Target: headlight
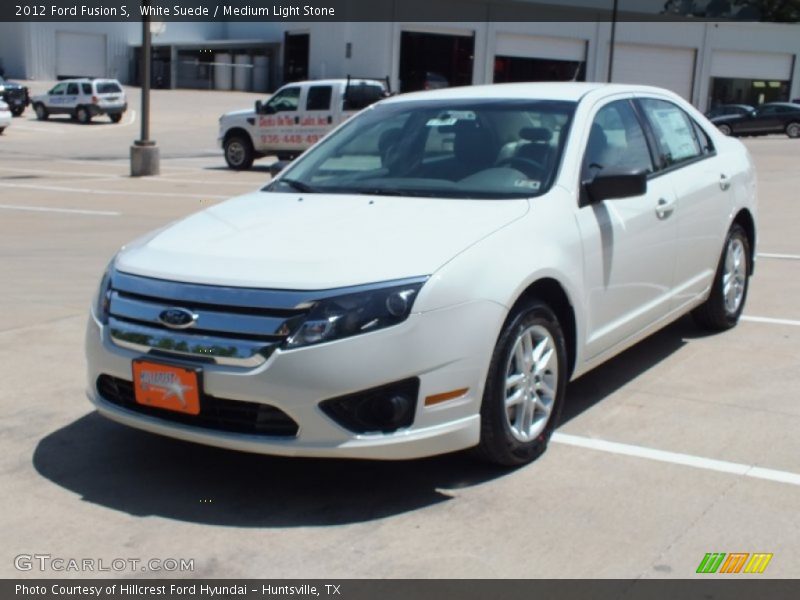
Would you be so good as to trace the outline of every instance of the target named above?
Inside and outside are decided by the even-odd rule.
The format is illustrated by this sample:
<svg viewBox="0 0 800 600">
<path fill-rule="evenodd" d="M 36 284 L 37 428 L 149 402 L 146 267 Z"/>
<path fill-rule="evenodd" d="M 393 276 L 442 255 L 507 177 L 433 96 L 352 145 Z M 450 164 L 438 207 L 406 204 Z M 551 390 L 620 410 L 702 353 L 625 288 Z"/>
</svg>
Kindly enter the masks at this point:
<svg viewBox="0 0 800 600">
<path fill-rule="evenodd" d="M 409 316 L 415 299 L 425 280 L 421 280 L 403 284 L 391 285 L 371 290 L 339 296 L 322 300 L 316 303 L 296 332 L 287 339 L 285 347 L 289 349 L 321 343 L 370 332 L 397 324 L 403 321 Z"/>
<path fill-rule="evenodd" d="M 111 288 L 112 280 L 111 275 L 116 257 L 116 255 L 105 269 L 92 306 L 92 311 L 96 319 L 104 325 L 108 323 L 111 293 Z"/>
</svg>

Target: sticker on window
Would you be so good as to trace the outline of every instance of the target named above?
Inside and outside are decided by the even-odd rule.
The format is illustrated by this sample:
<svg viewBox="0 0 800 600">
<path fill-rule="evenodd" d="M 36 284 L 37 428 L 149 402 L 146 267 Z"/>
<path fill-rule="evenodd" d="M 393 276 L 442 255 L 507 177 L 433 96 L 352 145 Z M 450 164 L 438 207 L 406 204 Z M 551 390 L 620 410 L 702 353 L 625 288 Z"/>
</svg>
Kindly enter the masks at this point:
<svg viewBox="0 0 800 600">
<path fill-rule="evenodd" d="M 476 114 L 472 111 L 448 111 L 434 118 L 429 120 L 426 124 L 427 127 L 447 127 L 455 125 L 459 121 L 476 121 Z"/>
<path fill-rule="evenodd" d="M 517 187 L 529 189 L 537 192 L 540 188 L 540 181 L 536 180 L 524 179 L 518 179 L 514 182 L 514 186 Z"/>
</svg>

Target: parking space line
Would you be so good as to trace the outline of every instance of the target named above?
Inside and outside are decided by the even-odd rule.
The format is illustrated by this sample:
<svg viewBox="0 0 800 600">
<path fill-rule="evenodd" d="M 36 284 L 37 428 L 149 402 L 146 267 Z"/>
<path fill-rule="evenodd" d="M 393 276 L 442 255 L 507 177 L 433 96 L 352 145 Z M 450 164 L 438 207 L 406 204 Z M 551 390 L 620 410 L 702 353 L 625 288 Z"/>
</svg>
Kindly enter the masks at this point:
<svg viewBox="0 0 800 600">
<path fill-rule="evenodd" d="M 757 256 L 759 258 L 778 259 L 791 260 L 800 260 L 800 255 L 787 254 L 767 253 L 758 253 Z"/>
<path fill-rule="evenodd" d="M 742 316 L 741 319 L 742 321 L 751 322 L 771 324 L 781 325 L 800 326 L 800 320 L 784 319 L 766 317 L 752 316 Z"/>
<path fill-rule="evenodd" d="M 51 212 L 56 213 L 79 214 L 97 216 L 121 216 L 122 213 L 114 211 L 103 211 L 84 209 L 74 209 L 17 205 L 0 204 L 0 209 L 39 212 Z"/>
<path fill-rule="evenodd" d="M 167 192 L 144 192 L 117 190 L 108 190 L 84 188 L 73 188 L 60 186 L 30 185 L 15 184 L 0 182 L 0 187 L 6 187 L 72 193 L 103 195 L 142 196 L 161 197 L 179 197 L 209 199 L 226 199 L 230 196 L 203 194 L 198 194 Z"/>
<path fill-rule="evenodd" d="M 627 456 L 680 465 L 707 470 L 747 477 L 800 486 L 800 474 L 785 471 L 763 468 L 757 466 L 706 458 L 687 454 L 677 453 L 638 446 L 556 432 L 552 436 L 551 441 L 561 444 Z"/>
</svg>

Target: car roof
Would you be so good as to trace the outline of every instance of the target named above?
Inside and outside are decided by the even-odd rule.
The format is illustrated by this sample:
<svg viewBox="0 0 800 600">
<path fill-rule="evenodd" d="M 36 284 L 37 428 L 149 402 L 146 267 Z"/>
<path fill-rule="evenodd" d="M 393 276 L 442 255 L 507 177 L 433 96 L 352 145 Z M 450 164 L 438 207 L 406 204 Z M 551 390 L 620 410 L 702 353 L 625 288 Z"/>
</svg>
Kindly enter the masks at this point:
<svg viewBox="0 0 800 600">
<path fill-rule="evenodd" d="M 658 87 L 621 84 L 575 82 L 535 82 L 533 83 L 513 83 L 455 87 L 402 94 L 383 101 L 383 103 L 390 103 L 417 100 L 493 99 L 514 99 L 578 101 L 589 93 L 603 92 L 607 95 L 622 93 L 663 93 L 674 95 L 667 90 Z"/>
<path fill-rule="evenodd" d="M 294 85 L 321 85 L 346 84 L 349 80 L 345 78 L 346 79 L 331 79 L 309 80 L 286 83 L 285 86 Z M 365 78 L 351 78 L 349 81 L 352 84 L 356 84 L 367 83 L 372 84 L 385 85 L 385 82 L 379 79 Z"/>
<path fill-rule="evenodd" d="M 800 109 L 800 104 L 789 102 L 768 102 L 770 103 L 765 103 L 759 106 L 781 106 L 793 108 Z"/>
<path fill-rule="evenodd" d="M 56 82 L 59 83 L 66 83 L 103 82 L 113 82 L 119 84 L 119 81 L 115 79 L 101 78 L 91 78 L 85 77 L 83 78 L 78 78 L 66 79 Z"/>
</svg>

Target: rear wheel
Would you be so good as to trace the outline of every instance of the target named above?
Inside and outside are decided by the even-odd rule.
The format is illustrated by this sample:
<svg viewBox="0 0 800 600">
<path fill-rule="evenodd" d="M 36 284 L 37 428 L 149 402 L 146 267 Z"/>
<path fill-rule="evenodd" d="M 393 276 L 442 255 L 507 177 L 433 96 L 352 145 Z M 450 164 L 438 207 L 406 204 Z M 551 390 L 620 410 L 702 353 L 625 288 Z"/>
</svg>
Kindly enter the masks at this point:
<svg viewBox="0 0 800 600">
<path fill-rule="evenodd" d="M 790 122 L 786 127 L 785 131 L 789 138 L 800 138 L 800 122 Z"/>
<path fill-rule="evenodd" d="M 118 123 L 121 121 L 122 117 L 122 113 L 111 113 L 113 114 L 109 114 L 109 119 L 110 119 L 112 123 Z"/>
<path fill-rule="evenodd" d="M 749 240 L 743 228 L 735 223 L 729 231 L 722 253 L 709 297 L 706 302 L 694 310 L 692 314 L 698 325 L 706 329 L 720 331 L 732 328 L 737 324 L 743 310 L 747 294 L 751 269 L 751 257 Z"/>
<path fill-rule="evenodd" d="M 252 166 L 254 159 L 254 151 L 251 141 L 247 138 L 241 135 L 233 135 L 224 142 L 224 153 L 226 162 L 231 169 L 240 170 L 244 170 L 248 169 Z"/>
<path fill-rule="evenodd" d="M 75 117 L 79 123 L 84 124 L 88 124 L 91 120 L 91 114 L 87 108 L 81 106 L 76 109 L 75 113 Z"/>
<path fill-rule="evenodd" d="M 38 103 L 34 105 L 34 109 L 37 119 L 42 121 L 48 119 L 49 113 L 46 107 L 42 103 Z"/>
<path fill-rule="evenodd" d="M 567 378 L 566 346 L 561 326 L 552 310 L 542 302 L 532 301 L 518 308 L 509 318 L 499 338 L 491 361 L 481 408 L 481 440 L 475 451 L 480 457 L 496 464 L 508 466 L 525 464 L 537 458 L 545 449 L 560 414 Z"/>
<path fill-rule="evenodd" d="M 0 135 L 2 135 L 5 129 L 4 127 L 0 127 Z"/>
<path fill-rule="evenodd" d="M 719 124 L 718 127 L 719 131 L 724 135 L 729 136 L 732 134 L 732 130 L 730 126 L 726 124 Z"/>
</svg>

